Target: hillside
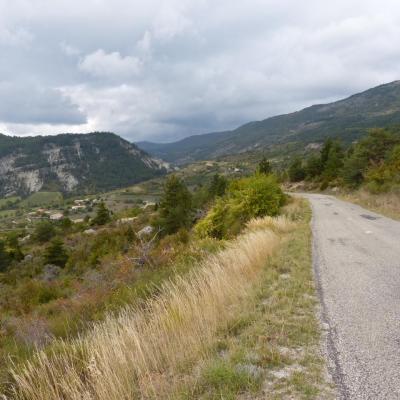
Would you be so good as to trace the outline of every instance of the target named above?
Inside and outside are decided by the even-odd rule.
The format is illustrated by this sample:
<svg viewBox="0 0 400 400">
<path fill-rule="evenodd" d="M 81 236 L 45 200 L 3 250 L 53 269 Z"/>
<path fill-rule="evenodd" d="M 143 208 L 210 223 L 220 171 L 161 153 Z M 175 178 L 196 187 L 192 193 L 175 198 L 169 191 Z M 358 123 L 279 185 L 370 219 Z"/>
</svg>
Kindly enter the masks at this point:
<svg viewBox="0 0 400 400">
<path fill-rule="evenodd" d="M 379 86 L 336 102 L 328 104 L 314 105 L 297 112 L 273 117 L 261 121 L 251 122 L 231 131 L 222 132 L 191 136 L 174 143 L 159 144 L 146 142 L 137 143 L 140 147 L 152 154 L 165 160 L 182 164 L 201 159 L 210 159 L 225 155 L 242 153 L 248 151 L 269 149 L 288 143 L 301 143 L 302 146 L 314 142 L 320 142 L 329 136 L 341 138 L 345 142 L 351 142 L 363 135 L 368 128 L 387 126 L 400 123 L 400 80 L 391 83 Z"/>
<path fill-rule="evenodd" d="M 163 174 L 165 171 L 163 163 L 153 158 L 133 144 L 112 133 L 104 132 L 96 132 L 88 134 L 65 134 L 54 136 L 22 137 L 11 137 L 0 134 L 0 197 L 14 195 L 26 195 L 39 191 L 60 191 L 66 193 L 83 193 L 108 190 L 128 185 Z"/>
</svg>

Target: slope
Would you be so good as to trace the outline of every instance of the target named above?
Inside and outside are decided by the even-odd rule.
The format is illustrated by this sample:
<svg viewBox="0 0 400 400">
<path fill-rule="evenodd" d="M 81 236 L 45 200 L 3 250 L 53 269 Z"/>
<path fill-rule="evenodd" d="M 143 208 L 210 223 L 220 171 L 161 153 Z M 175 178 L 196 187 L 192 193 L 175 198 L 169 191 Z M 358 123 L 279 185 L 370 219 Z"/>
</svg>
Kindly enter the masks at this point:
<svg viewBox="0 0 400 400">
<path fill-rule="evenodd" d="M 96 132 L 88 134 L 64 134 L 55 136 L 19 137 L 11 137 L 0 134 L 0 196 L 25 195 L 41 190 L 60 191 L 67 193 L 75 193 L 102 191 L 132 184 L 142 180 L 152 178 L 165 172 L 164 164 L 153 158 L 133 144 L 112 133 L 104 132 Z"/>
<path fill-rule="evenodd" d="M 248 151 L 269 149 L 281 145 L 294 142 L 303 145 L 314 142 L 320 142 L 329 136 L 339 137 L 345 142 L 351 142 L 364 135 L 369 128 L 386 126 L 400 123 L 400 80 L 373 88 L 340 101 L 328 104 L 314 105 L 297 112 L 273 117 L 261 121 L 251 122 L 231 131 L 192 136 L 176 142 L 163 144 L 145 142 L 137 143 L 140 147 L 152 154 L 168 161 L 179 163 L 186 163 L 195 160 L 215 158 L 219 156 L 242 153 Z"/>
</svg>

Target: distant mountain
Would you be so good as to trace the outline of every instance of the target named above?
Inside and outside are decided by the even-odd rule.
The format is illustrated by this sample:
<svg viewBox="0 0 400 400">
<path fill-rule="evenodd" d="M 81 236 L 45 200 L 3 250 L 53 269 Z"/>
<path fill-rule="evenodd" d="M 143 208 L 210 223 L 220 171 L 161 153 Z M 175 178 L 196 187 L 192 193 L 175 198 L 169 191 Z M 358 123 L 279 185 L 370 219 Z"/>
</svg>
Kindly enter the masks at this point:
<svg viewBox="0 0 400 400">
<path fill-rule="evenodd" d="M 112 133 L 104 132 L 96 132 L 87 134 L 63 134 L 55 136 L 20 137 L 12 137 L 0 134 L 0 197 L 14 194 L 25 195 L 42 190 L 55 191 L 61 191 L 67 193 L 84 193 L 108 190 L 133 184 L 139 181 L 155 177 L 166 172 L 166 164 L 153 158 L 133 144 Z"/>
<path fill-rule="evenodd" d="M 341 138 L 345 142 L 351 142 L 364 135 L 369 128 L 400 124 L 400 80 L 390 83 L 376 87 L 350 97 L 330 104 L 314 105 L 297 112 L 273 117 L 261 121 L 251 122 L 231 131 L 222 132 L 191 136 L 173 143 L 160 144 L 148 142 L 139 142 L 139 146 L 150 153 L 167 161 L 178 163 L 187 163 L 195 160 L 210 159 L 225 155 L 242 153 L 249 151 L 269 149 L 289 143 L 298 143 L 302 147 L 313 142 L 321 142 L 328 136 Z"/>
</svg>

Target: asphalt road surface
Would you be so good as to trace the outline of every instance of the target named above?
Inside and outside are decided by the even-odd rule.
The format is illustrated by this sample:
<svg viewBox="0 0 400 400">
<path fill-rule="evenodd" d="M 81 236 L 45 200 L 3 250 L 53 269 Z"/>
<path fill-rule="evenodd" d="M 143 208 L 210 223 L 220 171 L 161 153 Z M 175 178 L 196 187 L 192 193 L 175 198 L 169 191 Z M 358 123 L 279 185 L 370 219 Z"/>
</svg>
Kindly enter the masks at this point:
<svg viewBox="0 0 400 400">
<path fill-rule="evenodd" d="M 313 232 L 314 242 L 313 255 L 316 280 L 322 307 L 322 324 L 326 332 L 326 350 L 329 368 L 337 387 L 339 399 L 400 399 L 400 223 L 352 204 L 338 200 L 334 197 L 316 194 L 304 194 L 311 202 L 313 213 Z"/>
</svg>

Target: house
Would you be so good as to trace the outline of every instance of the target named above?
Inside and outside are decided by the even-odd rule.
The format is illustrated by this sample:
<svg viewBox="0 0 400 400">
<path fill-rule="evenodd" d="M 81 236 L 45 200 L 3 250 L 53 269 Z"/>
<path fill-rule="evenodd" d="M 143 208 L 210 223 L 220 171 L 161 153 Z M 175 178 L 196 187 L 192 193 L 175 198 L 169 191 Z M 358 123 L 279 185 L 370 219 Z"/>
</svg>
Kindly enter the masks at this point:
<svg viewBox="0 0 400 400">
<path fill-rule="evenodd" d="M 137 219 L 139 218 L 137 217 L 128 217 L 126 218 L 122 218 L 118 220 L 118 222 L 123 224 L 126 223 L 130 223 L 136 220 Z"/>
<path fill-rule="evenodd" d="M 71 209 L 73 211 L 77 211 L 86 209 L 86 206 L 84 205 L 75 205 L 77 206 L 72 206 Z"/>
<path fill-rule="evenodd" d="M 57 221 L 61 220 L 64 217 L 62 213 L 55 213 L 50 215 L 50 220 Z"/>
</svg>

